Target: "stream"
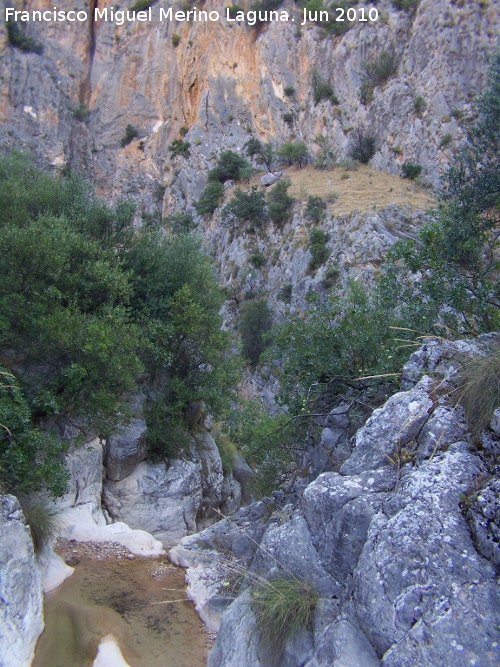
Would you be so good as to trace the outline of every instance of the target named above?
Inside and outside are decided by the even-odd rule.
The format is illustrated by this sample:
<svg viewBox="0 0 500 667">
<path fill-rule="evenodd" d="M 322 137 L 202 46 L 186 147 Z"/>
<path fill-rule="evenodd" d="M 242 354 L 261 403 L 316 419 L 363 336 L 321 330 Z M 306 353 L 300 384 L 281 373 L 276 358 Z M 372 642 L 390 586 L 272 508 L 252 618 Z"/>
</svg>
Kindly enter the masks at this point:
<svg viewBox="0 0 500 667">
<path fill-rule="evenodd" d="M 166 559 L 128 558 L 108 558 L 103 560 L 81 559 L 76 566 L 74 573 L 55 591 L 46 595 L 44 607 L 45 629 L 38 642 L 32 667 L 92 667 L 100 641 L 109 634 L 113 636 L 130 667 L 205 667 L 209 646 L 203 624 L 196 613 L 193 604 L 185 599 L 184 571 L 171 565 Z"/>
</svg>

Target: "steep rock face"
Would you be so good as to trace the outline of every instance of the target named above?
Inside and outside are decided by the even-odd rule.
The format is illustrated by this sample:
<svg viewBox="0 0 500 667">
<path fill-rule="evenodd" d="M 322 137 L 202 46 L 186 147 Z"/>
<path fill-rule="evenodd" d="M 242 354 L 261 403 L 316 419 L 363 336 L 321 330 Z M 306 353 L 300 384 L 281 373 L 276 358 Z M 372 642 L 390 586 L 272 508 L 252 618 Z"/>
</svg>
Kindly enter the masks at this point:
<svg viewBox="0 0 500 667">
<path fill-rule="evenodd" d="M 140 528 L 148 531 L 166 546 L 173 546 L 183 537 L 196 531 L 198 523 L 208 521 L 213 515 L 213 508 L 220 506 L 223 500 L 223 486 L 224 478 L 220 456 L 215 442 L 209 433 L 200 433 L 195 436 L 195 441 L 184 459 L 174 459 L 169 465 L 162 463 L 155 464 L 144 462 L 140 463 L 129 476 L 120 481 L 106 480 L 104 487 L 103 500 L 112 518 L 117 521 L 124 521 L 133 528 Z"/>
<path fill-rule="evenodd" d="M 291 640 L 275 664 L 281 667 L 357 667 L 361 664 L 392 667 L 409 665 L 460 667 L 473 664 L 494 667 L 500 658 L 500 590 L 495 569 L 499 545 L 496 478 L 489 452 L 499 452 L 500 444 L 491 430 L 483 436 L 489 447 L 486 458 L 471 442 L 461 409 L 446 400 L 456 383 L 456 370 L 465 354 L 483 354 L 499 337 L 485 336 L 476 341 L 427 341 L 405 366 L 406 391 L 396 394 L 378 409 L 354 437 L 352 454 L 337 472 L 325 472 L 295 496 L 276 494 L 267 511 L 249 523 L 253 505 L 236 516 L 185 540 L 173 551 L 173 559 L 189 567 L 187 579 L 196 583 L 189 591 L 195 599 L 202 596 L 205 610 L 228 591 L 223 582 L 231 581 L 230 571 L 247 573 L 244 589 L 262 577 L 271 577 L 279 571 L 290 572 L 314 585 L 320 597 L 313 627 Z M 248 591 L 231 604 L 222 617 L 219 634 L 208 664 L 229 667 L 251 655 L 253 666 L 269 664 L 265 643 L 259 635 Z"/>
<path fill-rule="evenodd" d="M 19 504 L 16 498 L 10 495 L 0 496 L 0 598 L 2 602 L 0 606 L 0 666 L 5 667 L 28 667 L 31 663 L 36 642 L 43 629 L 42 592 L 42 581 L 36 564 L 31 537 Z"/>
<path fill-rule="evenodd" d="M 199 193 L 216 154 L 225 147 L 241 151 L 251 129 L 267 140 L 305 139 L 313 153 L 317 150 L 312 139 L 319 133 L 327 135 L 338 154 L 345 157 L 353 129 L 360 128 L 377 137 L 379 149 L 372 164 L 396 174 L 402 161 L 411 159 L 422 164 L 427 178 L 434 184 L 449 154 L 441 139 L 448 134 L 458 141 L 463 135 L 458 112 L 468 112 L 471 98 L 481 90 L 486 67 L 485 54 L 499 35 L 500 17 L 496 2 L 485 4 L 454 2 L 450 0 L 421 0 L 415 15 L 395 10 L 389 0 L 378 1 L 379 21 L 356 24 L 341 37 L 326 37 L 312 24 L 298 28 L 302 16 L 295 6 L 284 4 L 296 22 L 274 22 L 258 30 L 247 25 L 225 21 L 182 23 L 160 21 L 159 12 L 171 6 L 162 0 L 154 5 L 152 22 L 127 22 L 123 25 L 101 19 L 83 24 L 55 23 L 31 23 L 26 29 L 44 44 L 43 56 L 6 49 L 2 56 L 3 69 L 2 138 L 7 145 L 28 146 L 56 166 L 68 163 L 91 172 L 102 192 L 131 193 L 150 210 L 157 206 L 153 192 L 158 181 L 169 184 L 164 201 L 165 210 L 183 202 L 191 202 Z M 387 83 L 376 87 L 373 101 L 364 107 L 359 98 L 364 63 L 376 59 L 382 50 L 393 52 L 397 69 Z M 186 138 L 191 144 L 191 159 L 169 158 L 168 145 L 182 125 L 191 129 Z M 335 88 L 339 105 L 324 100 L 314 105 L 312 71 Z M 127 122 L 138 128 L 138 138 L 125 148 L 119 146 Z M 84 122 L 72 114 L 80 102 L 90 107 L 90 117 Z M 414 97 L 423 96 L 427 105 L 421 114 L 413 112 Z M 203 7 L 224 14 L 224 3 L 210 0 Z M 45 3 L 16 1 L 17 8 L 39 9 Z M 283 113 L 295 114 L 292 128 L 283 119 Z M 62 0 L 57 8 L 72 8 L 70 0 Z M 283 89 L 294 86 L 296 93 L 288 98 Z M 180 44 L 174 48 L 171 37 L 177 32 Z M 98 3 L 101 11 L 112 2 Z M 5 41 L 5 27 L 1 25 L 1 37 Z"/>
</svg>

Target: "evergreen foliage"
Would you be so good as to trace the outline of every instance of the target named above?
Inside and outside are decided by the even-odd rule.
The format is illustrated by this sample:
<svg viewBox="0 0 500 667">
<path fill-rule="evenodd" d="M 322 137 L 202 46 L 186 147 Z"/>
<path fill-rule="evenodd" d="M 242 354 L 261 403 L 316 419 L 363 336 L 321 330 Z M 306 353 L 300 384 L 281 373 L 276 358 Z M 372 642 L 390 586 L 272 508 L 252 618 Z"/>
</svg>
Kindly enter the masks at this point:
<svg viewBox="0 0 500 667">
<path fill-rule="evenodd" d="M 221 411 L 235 376 L 228 354 L 228 336 L 220 331 L 219 311 L 223 299 L 209 262 L 201 250 L 200 241 L 187 232 L 167 237 L 159 230 L 133 231 L 134 205 L 124 200 L 112 208 L 95 198 L 83 181 L 72 176 L 63 180 L 39 170 L 24 156 L 14 155 L 0 159 L 0 357 L 5 366 L 22 370 L 22 382 L 0 394 L 3 428 L 0 461 L 2 479 L 10 489 L 23 484 L 26 479 L 34 489 L 42 478 L 53 493 L 61 493 L 61 477 L 55 468 L 49 439 L 31 426 L 30 422 L 54 423 L 64 415 L 80 415 L 102 435 L 110 432 L 124 408 L 124 398 L 140 384 L 151 397 L 163 392 L 170 399 L 169 411 L 180 423 L 190 402 L 199 401 L 215 412 Z"/>
<path fill-rule="evenodd" d="M 248 221 L 259 227 L 266 218 L 265 196 L 263 192 L 259 192 L 256 186 L 252 186 L 252 188 L 246 192 L 238 188 L 235 191 L 233 197 L 228 204 L 225 209 L 226 214 L 232 214 L 241 222 Z"/>
<path fill-rule="evenodd" d="M 265 335 L 271 328 L 271 313 L 265 299 L 246 301 L 241 308 L 240 327 L 240 331 L 242 342 L 242 354 L 244 358 L 248 359 L 251 364 L 256 365 L 259 361 L 261 354 L 268 345 Z"/>
<path fill-rule="evenodd" d="M 288 190 L 291 185 L 290 179 L 283 178 L 277 182 L 268 193 L 267 197 L 268 207 L 268 215 L 271 220 L 277 224 L 281 225 L 285 223 L 290 216 L 294 200 L 288 194 Z"/>
</svg>

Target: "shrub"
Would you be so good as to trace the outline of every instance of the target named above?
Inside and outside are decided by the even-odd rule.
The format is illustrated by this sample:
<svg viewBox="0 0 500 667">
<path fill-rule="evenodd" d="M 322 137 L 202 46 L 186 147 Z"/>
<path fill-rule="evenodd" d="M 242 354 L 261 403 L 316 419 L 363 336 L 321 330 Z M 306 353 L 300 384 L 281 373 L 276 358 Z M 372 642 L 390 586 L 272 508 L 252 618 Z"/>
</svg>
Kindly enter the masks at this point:
<svg viewBox="0 0 500 667">
<path fill-rule="evenodd" d="M 393 53 L 384 49 L 375 60 L 365 61 L 362 66 L 364 78 L 372 82 L 374 86 L 380 85 L 389 79 L 395 72 L 397 67 L 395 57 Z"/>
<path fill-rule="evenodd" d="M 309 196 L 308 199 L 306 209 L 306 217 L 310 220 L 317 224 L 323 219 L 326 211 L 327 205 L 325 200 L 318 196 Z"/>
<path fill-rule="evenodd" d="M 294 120 L 294 114 L 289 112 L 282 114 L 283 121 L 287 124 L 291 126 L 293 124 Z"/>
<path fill-rule="evenodd" d="M 234 4 L 232 5 L 227 7 L 229 15 L 231 19 L 235 19 L 238 13 L 244 11 L 238 4 Z"/>
<path fill-rule="evenodd" d="M 196 229 L 197 225 L 191 215 L 183 212 L 178 211 L 178 212 L 166 217 L 165 221 L 173 234 L 178 235 L 188 234 L 192 232 Z"/>
<path fill-rule="evenodd" d="M 477 438 L 482 430 L 488 426 L 496 408 L 500 406 L 500 346 L 496 345 L 486 356 L 476 356 L 464 363 L 459 373 L 459 386 L 456 393 L 458 402 L 462 404 L 474 436 Z"/>
<path fill-rule="evenodd" d="M 318 594 L 314 587 L 304 580 L 291 575 L 281 574 L 263 581 L 252 587 L 251 593 L 253 609 L 259 629 L 277 651 L 281 652 L 289 639 L 301 628 L 311 630 L 314 612 L 319 600 Z"/>
<path fill-rule="evenodd" d="M 201 215 L 209 215 L 214 213 L 214 212 L 220 204 L 224 196 L 224 187 L 222 183 L 218 181 L 209 181 L 195 205 L 196 211 Z"/>
<path fill-rule="evenodd" d="M 314 138 L 314 142 L 321 148 L 315 159 L 314 165 L 317 169 L 324 170 L 333 169 L 336 165 L 336 156 L 334 151 L 327 136 L 323 135 L 318 135 Z"/>
<path fill-rule="evenodd" d="M 311 253 L 311 259 L 308 268 L 310 272 L 314 271 L 328 259 L 330 252 L 326 244 L 330 237 L 322 229 L 314 228 L 309 235 L 308 246 L 309 250 Z"/>
<path fill-rule="evenodd" d="M 137 0 L 131 5 L 130 9 L 133 11 L 137 11 L 137 12 L 146 10 L 154 4 L 156 0 Z"/>
<path fill-rule="evenodd" d="M 260 253 L 255 253 L 250 256 L 250 260 L 254 267 L 258 269 L 262 267 L 265 263 L 266 259 L 264 255 Z"/>
<path fill-rule="evenodd" d="M 402 173 L 403 177 L 408 179 L 415 180 L 421 174 L 422 168 L 420 164 L 409 161 L 402 164 Z"/>
<path fill-rule="evenodd" d="M 34 547 L 36 553 L 40 553 L 45 545 L 51 543 L 56 537 L 62 525 L 61 521 L 57 517 L 56 511 L 50 507 L 47 501 L 40 497 L 26 497 L 20 496 L 19 501 L 28 526 L 29 526 Z"/>
<path fill-rule="evenodd" d="M 233 214 L 240 221 L 250 221 L 259 227 L 266 218 L 265 199 L 264 193 L 258 191 L 257 186 L 253 186 L 250 190 L 245 192 L 238 188 L 236 189 L 233 197 L 225 208 L 225 212 Z"/>
<path fill-rule="evenodd" d="M 307 145 L 303 142 L 285 142 L 278 151 L 279 157 L 290 165 L 294 164 L 298 164 L 300 167 L 307 162 L 308 154 Z"/>
<path fill-rule="evenodd" d="M 416 96 L 413 101 L 413 108 L 415 112 L 418 116 L 420 116 L 427 106 L 427 104 L 425 100 L 422 96 Z"/>
<path fill-rule="evenodd" d="M 322 282 L 323 289 L 330 289 L 335 283 L 338 279 L 339 275 L 339 271 L 337 267 L 332 265 L 326 270 L 325 277 Z"/>
<path fill-rule="evenodd" d="M 446 133 L 441 139 L 439 146 L 441 149 L 445 148 L 449 146 L 453 140 L 453 137 L 451 133 Z"/>
<path fill-rule="evenodd" d="M 24 34 L 20 28 L 18 23 L 9 21 L 4 25 L 6 25 L 8 40 L 10 45 L 24 52 L 32 52 L 41 55 L 44 49 L 43 44 L 32 37 Z"/>
<path fill-rule="evenodd" d="M 169 150 L 172 154 L 172 156 L 181 156 L 186 158 L 189 157 L 190 142 L 185 141 L 178 139 L 174 139 L 169 146 Z"/>
<path fill-rule="evenodd" d="M 279 290 L 278 295 L 277 295 L 280 300 L 286 303 L 290 303 L 291 301 L 292 294 L 293 288 L 291 284 L 286 284 Z"/>
<path fill-rule="evenodd" d="M 72 116 L 78 121 L 85 122 L 89 119 L 90 111 L 86 105 L 80 102 L 79 106 L 72 111 Z"/>
<path fill-rule="evenodd" d="M 418 7 L 420 0 L 391 0 L 394 7 L 399 10 L 406 11 L 410 13 L 414 13 Z"/>
<path fill-rule="evenodd" d="M 171 38 L 171 42 L 174 48 L 175 48 L 180 44 L 181 38 L 177 33 L 174 33 Z"/>
<path fill-rule="evenodd" d="M 293 97 L 295 94 L 295 88 L 292 86 L 286 86 L 284 89 L 284 94 L 288 97 Z"/>
<path fill-rule="evenodd" d="M 245 145 L 247 151 L 247 155 L 255 158 L 258 164 L 265 164 L 266 167 L 270 172 L 275 159 L 274 149 L 272 143 L 262 144 L 256 137 L 252 136 Z"/>
<path fill-rule="evenodd" d="M 362 130 L 357 129 L 353 134 L 350 145 L 350 157 L 364 164 L 368 164 L 371 159 L 374 155 L 376 151 L 376 138 L 367 134 Z"/>
<path fill-rule="evenodd" d="M 242 342 L 242 355 L 253 365 L 257 364 L 263 351 L 268 347 L 268 343 L 265 339 L 265 335 L 271 328 L 271 313 L 264 299 L 249 301 L 243 304 L 241 311 L 240 324 L 240 331 Z"/>
<path fill-rule="evenodd" d="M 127 124 L 125 129 L 125 133 L 120 142 L 121 147 L 124 147 L 131 143 L 132 140 L 138 136 L 138 131 L 132 124 Z"/>
<path fill-rule="evenodd" d="M 282 224 L 286 222 L 290 215 L 294 200 L 288 194 L 288 190 L 291 185 L 290 179 L 283 178 L 275 184 L 268 193 L 267 197 L 268 207 L 268 216 L 275 224 Z"/>
<path fill-rule="evenodd" d="M 187 134 L 189 131 L 189 129 L 187 127 L 183 126 L 179 129 L 179 134 L 184 138 Z"/>
<path fill-rule="evenodd" d="M 313 98 L 316 106 L 320 101 L 325 100 L 330 101 L 331 103 L 337 105 L 339 101 L 332 87 L 328 82 L 320 81 L 314 86 Z"/>
<path fill-rule="evenodd" d="M 218 181 L 222 183 L 231 180 L 239 181 L 247 175 L 251 169 L 250 165 L 245 158 L 230 150 L 222 152 L 217 161 L 216 167 L 208 172 L 208 177 L 209 181 Z"/>
</svg>

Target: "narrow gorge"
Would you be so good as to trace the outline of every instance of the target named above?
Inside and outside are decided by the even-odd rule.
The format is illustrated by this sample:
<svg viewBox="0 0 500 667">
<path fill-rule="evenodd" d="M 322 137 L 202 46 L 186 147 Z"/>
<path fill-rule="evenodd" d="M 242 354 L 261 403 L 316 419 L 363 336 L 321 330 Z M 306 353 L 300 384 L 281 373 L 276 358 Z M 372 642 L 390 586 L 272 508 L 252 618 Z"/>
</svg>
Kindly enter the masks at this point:
<svg viewBox="0 0 500 667">
<path fill-rule="evenodd" d="M 0 600 L 0 667 L 152 666 L 265 667 L 491 667 L 500 663 L 500 255 L 500 0 L 246 1 L 228 6 L 218 0 L 137 0 L 133 2 L 0 0 Z"/>
</svg>

